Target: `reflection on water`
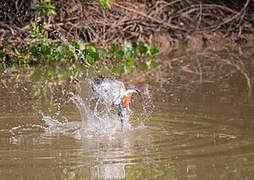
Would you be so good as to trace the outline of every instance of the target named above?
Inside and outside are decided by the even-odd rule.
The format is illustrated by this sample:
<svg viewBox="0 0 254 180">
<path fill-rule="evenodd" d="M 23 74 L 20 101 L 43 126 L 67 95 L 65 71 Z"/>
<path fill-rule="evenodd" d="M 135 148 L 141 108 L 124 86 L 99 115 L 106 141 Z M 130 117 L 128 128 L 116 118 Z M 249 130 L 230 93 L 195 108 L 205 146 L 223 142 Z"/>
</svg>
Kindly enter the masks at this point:
<svg viewBox="0 0 254 180">
<path fill-rule="evenodd" d="M 29 89 L 33 89 L 35 82 L 25 78 L 19 81 L 12 82 L 10 77 L 1 76 L 0 99 L 0 179 L 125 179 L 231 179 L 252 179 L 254 174 L 254 136 L 253 109 L 252 100 L 247 89 L 246 78 L 240 73 L 220 79 L 205 81 L 205 75 L 200 83 L 187 82 L 182 73 L 176 74 L 180 70 L 176 70 L 168 83 L 164 83 L 163 88 L 158 89 L 158 84 L 154 83 L 137 85 L 142 91 L 142 97 L 135 96 L 131 105 L 133 112 L 127 124 L 122 125 L 117 114 L 117 110 L 110 106 L 106 106 L 94 96 L 89 84 L 85 78 L 78 81 L 56 81 L 50 85 L 52 89 L 44 92 L 45 96 L 36 96 L 32 99 Z M 27 72 L 23 72 L 24 78 Z M 192 81 L 195 77 L 189 77 Z"/>
</svg>

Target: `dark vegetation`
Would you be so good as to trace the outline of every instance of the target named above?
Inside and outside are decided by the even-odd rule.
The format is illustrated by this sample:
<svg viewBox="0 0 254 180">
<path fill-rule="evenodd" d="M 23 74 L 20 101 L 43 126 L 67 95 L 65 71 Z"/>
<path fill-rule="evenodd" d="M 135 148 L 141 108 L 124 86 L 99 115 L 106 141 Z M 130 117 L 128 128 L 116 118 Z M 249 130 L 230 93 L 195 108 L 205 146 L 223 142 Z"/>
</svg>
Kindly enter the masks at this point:
<svg viewBox="0 0 254 180">
<path fill-rule="evenodd" d="M 72 27 L 77 27 L 73 23 L 77 17 L 81 17 L 79 11 L 83 7 L 90 6 L 91 2 L 87 2 L 81 6 L 81 4 L 74 4 L 62 1 L 56 2 L 52 4 L 50 0 L 44 0 L 39 2 L 25 1 L 11 1 L 5 2 L 2 6 L 2 10 L 4 22 L 3 27 L 7 27 L 2 33 L 2 43 L 1 41 L 0 53 L 2 61 L 5 65 L 12 64 L 20 65 L 25 64 L 33 65 L 57 62 L 63 61 L 71 64 L 74 62 L 79 62 L 85 66 L 96 65 L 96 68 L 102 72 L 106 71 L 110 68 L 113 73 L 130 73 L 137 67 L 141 70 L 147 70 L 156 67 L 159 63 L 152 57 L 159 52 L 156 48 L 146 43 L 142 43 L 134 47 L 130 41 L 125 40 L 119 48 L 119 45 L 112 42 L 107 44 L 108 48 L 98 48 L 99 43 L 95 41 L 90 42 L 91 38 L 88 39 L 88 35 L 85 39 L 83 32 L 74 28 L 72 32 Z M 111 9 L 111 5 L 106 1 L 102 0 L 98 0 L 91 4 L 100 9 Z M 110 62 L 106 61 L 95 63 L 102 59 L 110 59 Z M 75 12 L 73 15 L 68 7 L 73 7 Z M 135 63 L 135 59 L 140 59 L 139 64 Z M 58 26 L 61 24 L 65 26 L 62 27 Z M 65 6 L 65 10 L 61 8 Z M 69 18 L 69 22 L 65 21 Z"/>
<path fill-rule="evenodd" d="M 161 32 L 165 31 L 169 32 L 172 38 L 184 36 L 187 33 L 198 32 L 207 33 L 215 31 L 223 32 L 226 35 L 237 33 L 239 37 L 244 33 L 248 33 L 253 32 L 254 18 L 254 0 L 248 0 L 243 1 L 211 0 L 200 1 L 192 0 L 179 0 L 169 1 L 165 0 L 153 1 L 137 0 L 119 1 L 111 0 L 109 6 L 105 6 L 110 8 L 104 8 L 94 1 L 88 0 L 82 0 L 74 1 L 62 0 L 52 1 L 51 3 L 55 8 L 56 16 L 44 17 L 42 19 L 39 17 L 45 14 L 42 7 L 36 9 L 42 12 L 38 13 L 31 7 L 33 2 L 39 4 L 40 0 L 28 1 L 21 0 L 15 1 L 12 0 L 8 1 L 2 1 L 0 6 L 1 36 L 3 42 L 7 41 L 10 43 L 20 43 L 28 37 L 29 26 L 31 21 L 41 21 L 44 25 L 45 29 L 49 32 L 57 31 L 64 35 L 69 40 L 77 40 L 82 39 L 86 42 L 93 42 L 98 45 L 106 45 L 112 42 L 120 42 L 124 39 L 136 41 L 139 40 L 146 40 L 152 35 L 157 32 Z M 45 15 L 50 15 L 50 9 Z M 99 2 L 108 2 L 100 0 Z"/>
<path fill-rule="evenodd" d="M 14 61 L 16 63 L 28 63 L 32 64 L 41 59 L 51 61 L 57 61 L 63 58 L 70 58 L 76 60 L 80 57 L 70 50 L 68 53 L 69 42 L 75 41 L 73 46 L 82 51 L 79 42 L 81 39 L 86 45 L 90 42 L 88 46 L 89 51 L 94 48 L 97 54 L 91 56 L 98 56 L 97 47 L 108 47 L 116 56 L 115 47 L 119 47 L 119 51 L 124 48 L 124 40 L 131 43 L 135 50 L 137 44 L 147 42 L 152 43 L 151 40 L 156 33 L 161 33 L 166 32 L 171 39 L 172 43 L 179 40 L 186 40 L 186 36 L 191 33 L 198 32 L 203 34 L 203 42 L 207 41 L 205 34 L 213 32 L 219 32 L 224 36 L 235 34 L 237 35 L 236 42 L 244 42 L 249 41 L 241 36 L 247 33 L 252 33 L 254 26 L 254 0 L 239 1 L 211 0 L 202 1 L 188 0 L 176 0 L 172 1 L 162 0 L 157 1 L 143 0 L 113 1 L 99 0 L 95 1 L 87 0 L 70 1 L 66 0 L 59 0 L 55 1 L 45 0 L 16 0 L 3 0 L 0 5 L 0 40 L 1 61 L 6 63 Z M 98 58 L 88 58 L 89 63 L 93 64 Z M 19 52 L 31 52 L 25 56 Z M 65 48 L 59 46 L 64 44 Z M 40 45 L 40 51 L 37 50 Z"/>
</svg>

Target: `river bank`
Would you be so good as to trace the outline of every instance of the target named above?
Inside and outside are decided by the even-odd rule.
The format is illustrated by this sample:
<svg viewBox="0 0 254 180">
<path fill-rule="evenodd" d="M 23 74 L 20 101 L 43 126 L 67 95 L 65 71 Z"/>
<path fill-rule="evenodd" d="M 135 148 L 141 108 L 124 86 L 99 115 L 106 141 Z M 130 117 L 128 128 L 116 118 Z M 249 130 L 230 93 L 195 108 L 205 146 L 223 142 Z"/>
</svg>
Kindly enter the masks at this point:
<svg viewBox="0 0 254 180">
<path fill-rule="evenodd" d="M 93 1 L 71 1 L 58 0 L 50 3 L 55 7 L 56 14 L 43 17 L 39 17 L 37 11 L 31 9 L 32 3 L 39 3 L 39 1 L 8 1 L 0 5 L 1 20 L 0 45 L 5 47 L 6 51 L 10 51 L 13 46 L 26 50 L 31 37 L 29 31 L 31 22 L 41 23 L 47 33 L 50 40 L 56 42 L 60 40 L 54 35 L 57 33 L 65 37 L 69 42 L 73 40 L 83 40 L 87 43 L 92 42 L 99 46 L 103 47 L 107 46 L 111 43 L 115 43 L 121 46 L 126 39 L 134 43 L 147 42 L 157 46 L 161 52 L 166 53 L 182 45 L 202 47 L 212 45 L 224 38 L 236 44 L 245 44 L 253 41 L 253 37 L 254 1 L 248 0 L 244 2 L 240 1 L 235 1 L 233 3 L 226 1 L 202 1 L 202 3 L 195 1 L 178 1 L 168 2 L 164 0 L 156 1 L 138 1 L 134 0 L 122 1 L 113 0 L 109 1 L 111 8 L 104 8 Z"/>
</svg>

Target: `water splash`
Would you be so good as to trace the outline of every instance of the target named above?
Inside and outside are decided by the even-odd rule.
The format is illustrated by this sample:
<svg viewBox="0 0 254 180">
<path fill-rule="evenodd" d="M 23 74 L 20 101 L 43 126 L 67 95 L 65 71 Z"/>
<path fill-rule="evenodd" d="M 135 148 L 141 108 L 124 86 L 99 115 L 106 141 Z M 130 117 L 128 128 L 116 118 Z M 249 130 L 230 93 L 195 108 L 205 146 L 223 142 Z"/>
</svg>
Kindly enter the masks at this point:
<svg viewBox="0 0 254 180">
<path fill-rule="evenodd" d="M 145 87 L 143 95 L 144 95 L 143 98 L 144 96 L 143 112 L 144 121 L 148 120 L 151 116 L 153 112 L 155 107 L 152 101 L 152 94 L 150 92 L 148 84 Z"/>
<path fill-rule="evenodd" d="M 150 91 L 149 86 L 147 83 L 144 87 L 144 90 L 142 92 L 142 98 L 140 106 L 141 106 L 140 112 L 136 115 L 140 123 L 139 124 L 138 128 L 142 128 L 146 125 L 143 124 L 150 119 L 154 110 L 155 107 L 152 100 L 152 95 Z"/>
<path fill-rule="evenodd" d="M 40 114 L 44 117 L 42 119 L 45 123 L 47 127 L 47 129 L 45 126 L 45 136 L 49 136 L 53 135 L 60 134 L 71 137 L 73 137 L 76 139 L 81 139 L 81 127 L 80 122 L 68 122 L 70 121 L 61 122 L 57 119 L 55 119 L 50 116 L 46 116 L 42 113 Z"/>
<path fill-rule="evenodd" d="M 72 102 L 78 110 L 82 121 L 78 123 L 71 122 L 67 120 L 64 122 L 60 121 L 60 119 L 56 118 L 55 119 L 50 116 L 46 116 L 41 111 L 42 119 L 48 128 L 47 129 L 48 134 L 60 133 L 66 135 L 71 135 L 71 136 L 79 139 L 82 137 L 102 137 L 106 136 L 110 139 L 114 138 L 120 132 L 127 130 L 127 131 L 131 131 L 137 128 L 144 127 L 144 122 L 150 118 L 153 111 L 154 107 L 151 94 L 148 85 L 145 86 L 141 96 L 143 101 L 138 101 L 133 103 L 136 107 L 134 112 L 130 112 L 122 123 L 118 114 L 117 113 L 118 107 L 112 106 L 111 100 L 111 97 L 106 94 L 103 96 L 98 95 L 93 89 L 93 81 L 89 79 L 82 81 L 78 83 L 80 90 L 77 94 L 71 92 L 69 93 L 70 97 L 67 102 Z M 138 127 L 132 125 L 132 120 L 138 121 Z"/>
<path fill-rule="evenodd" d="M 73 102 L 79 110 L 81 116 L 82 122 L 82 131 L 87 135 L 94 135 L 101 136 L 99 135 L 105 136 L 103 135 L 111 136 L 117 132 L 125 128 L 131 129 L 132 128 L 129 122 L 127 121 L 123 122 L 122 124 L 118 115 L 117 116 L 117 112 L 116 108 L 111 105 L 101 97 L 95 94 L 92 89 L 91 80 L 89 80 L 81 82 L 82 86 L 81 94 L 79 95 L 75 95 L 73 94 L 72 98 L 71 98 Z"/>
</svg>

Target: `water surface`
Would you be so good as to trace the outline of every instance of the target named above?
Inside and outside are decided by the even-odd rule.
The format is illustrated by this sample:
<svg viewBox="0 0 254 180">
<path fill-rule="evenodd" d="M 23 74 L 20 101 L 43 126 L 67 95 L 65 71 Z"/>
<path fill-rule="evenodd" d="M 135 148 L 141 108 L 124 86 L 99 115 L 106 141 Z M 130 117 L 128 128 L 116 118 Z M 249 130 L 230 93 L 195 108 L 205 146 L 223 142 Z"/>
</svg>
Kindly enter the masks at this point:
<svg viewBox="0 0 254 180">
<path fill-rule="evenodd" d="M 23 72 L 19 81 L 13 73 L 6 73 L 1 76 L 0 97 L 0 179 L 18 180 L 37 179 L 175 179 L 209 179 L 214 180 L 253 179 L 254 171 L 254 117 L 252 101 L 244 76 L 240 73 L 235 73 L 229 78 L 224 76 L 221 80 L 207 81 L 203 78 L 197 83 L 185 83 L 193 81 L 192 77 L 180 79 L 180 75 L 176 73 L 162 88 L 158 88 L 158 84 L 151 82 L 139 83 L 138 86 L 144 97 L 135 96 L 131 108 L 134 112 L 129 120 L 129 125 L 122 126 L 114 110 L 108 114 L 98 112 L 104 106 L 98 107 L 97 112 L 94 110 L 97 99 L 92 96 L 85 78 L 74 81 L 69 81 L 65 84 L 61 81 L 57 81 L 51 84 L 51 91 L 45 92 L 44 96 L 32 96 L 36 91 L 31 94 L 29 89 L 33 89 L 34 82 L 27 78 L 27 72 Z"/>
</svg>

